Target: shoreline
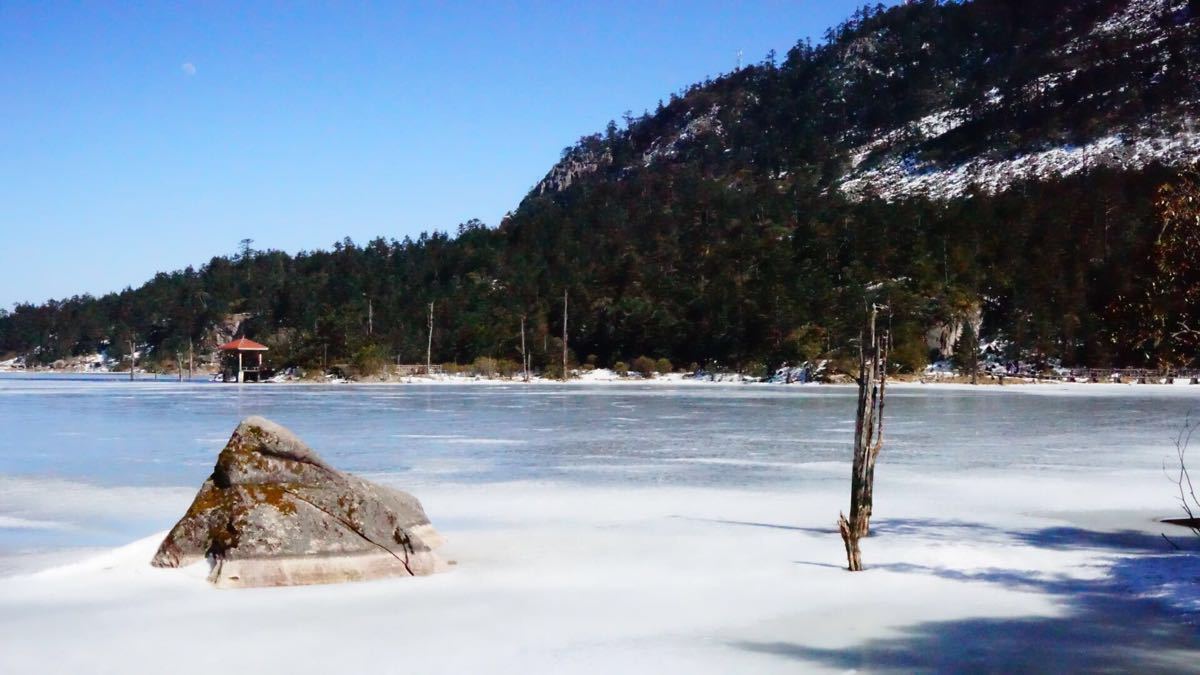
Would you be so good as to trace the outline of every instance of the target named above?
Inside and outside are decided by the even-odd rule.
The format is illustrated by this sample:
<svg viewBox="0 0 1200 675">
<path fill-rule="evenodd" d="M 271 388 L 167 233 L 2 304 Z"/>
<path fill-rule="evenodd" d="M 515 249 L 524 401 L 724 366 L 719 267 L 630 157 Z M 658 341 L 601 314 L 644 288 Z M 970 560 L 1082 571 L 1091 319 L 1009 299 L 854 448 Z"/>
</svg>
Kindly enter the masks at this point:
<svg viewBox="0 0 1200 675">
<path fill-rule="evenodd" d="M 359 387 L 452 386 L 496 387 L 500 386 L 563 387 L 611 386 L 616 387 L 697 387 L 712 388 L 745 387 L 785 390 L 819 388 L 855 388 L 854 382 L 795 382 L 788 384 L 730 375 L 719 376 L 715 379 L 699 379 L 676 373 L 652 378 L 609 376 L 580 376 L 567 380 L 533 377 L 527 382 L 518 377 L 511 378 L 455 375 L 354 379 L 328 378 L 323 380 L 295 378 L 242 383 L 246 385 L 281 385 L 307 387 L 353 386 Z M 971 384 L 960 377 L 926 377 L 902 376 L 888 379 L 888 386 L 906 390 L 933 387 L 940 389 L 968 391 L 1050 390 L 1059 391 L 1146 391 L 1194 390 L 1200 395 L 1200 385 L 1192 385 L 1181 378 L 1172 383 L 1155 381 L 1146 383 L 1124 382 L 1077 382 L 1011 377 L 1001 384 L 993 380 Z M 70 379 L 121 382 L 130 382 L 127 372 L 47 370 L 0 370 L 0 380 L 37 380 Z M 180 380 L 173 374 L 136 373 L 133 383 L 235 385 L 211 380 L 212 374 Z"/>
</svg>

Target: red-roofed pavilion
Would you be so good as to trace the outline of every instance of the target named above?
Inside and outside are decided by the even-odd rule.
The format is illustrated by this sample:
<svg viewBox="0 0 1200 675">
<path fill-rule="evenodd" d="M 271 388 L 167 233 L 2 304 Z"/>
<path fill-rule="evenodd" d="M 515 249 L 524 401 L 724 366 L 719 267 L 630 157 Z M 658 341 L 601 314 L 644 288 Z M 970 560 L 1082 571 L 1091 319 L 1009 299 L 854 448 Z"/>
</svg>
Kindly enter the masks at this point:
<svg viewBox="0 0 1200 675">
<path fill-rule="evenodd" d="M 231 357 L 236 353 L 237 361 L 236 382 L 246 382 L 246 373 L 253 373 L 256 382 L 260 376 L 263 368 L 263 353 L 268 352 L 268 347 L 243 337 L 218 346 L 219 350 Z M 245 368 L 244 363 L 244 355 L 253 354 L 257 356 L 257 365 L 252 368 Z"/>
</svg>

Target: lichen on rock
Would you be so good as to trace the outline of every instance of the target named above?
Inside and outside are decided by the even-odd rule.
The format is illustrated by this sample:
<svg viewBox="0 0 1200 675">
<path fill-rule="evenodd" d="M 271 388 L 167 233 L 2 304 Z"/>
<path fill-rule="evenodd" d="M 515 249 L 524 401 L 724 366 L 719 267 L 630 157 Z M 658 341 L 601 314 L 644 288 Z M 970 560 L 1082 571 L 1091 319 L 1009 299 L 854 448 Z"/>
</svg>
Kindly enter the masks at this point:
<svg viewBox="0 0 1200 675">
<path fill-rule="evenodd" d="M 211 566 L 209 580 L 221 587 L 297 585 L 428 574 L 445 569 L 445 563 L 433 552 L 443 541 L 429 521 L 419 501 L 411 495 L 337 471 L 287 429 L 261 417 L 250 417 L 239 424 L 186 513 L 165 538 L 151 562 L 156 567 L 181 567 L 206 559 Z"/>
</svg>

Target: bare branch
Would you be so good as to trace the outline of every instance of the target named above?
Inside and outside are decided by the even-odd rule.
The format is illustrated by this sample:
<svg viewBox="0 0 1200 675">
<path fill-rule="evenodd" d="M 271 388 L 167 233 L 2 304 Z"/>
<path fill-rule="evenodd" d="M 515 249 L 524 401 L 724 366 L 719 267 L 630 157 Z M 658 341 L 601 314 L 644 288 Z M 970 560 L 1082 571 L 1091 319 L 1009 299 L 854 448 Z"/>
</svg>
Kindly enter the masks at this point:
<svg viewBox="0 0 1200 675">
<path fill-rule="evenodd" d="M 1178 492 L 1177 500 L 1191 524 L 1188 525 L 1196 535 L 1200 536 L 1200 525 L 1196 524 L 1196 512 L 1200 510 L 1200 498 L 1198 498 L 1186 464 L 1186 453 L 1192 438 L 1200 424 L 1192 420 L 1190 411 L 1183 425 L 1176 435 L 1174 442 L 1178 467 L 1178 472 L 1174 479 Z"/>
</svg>

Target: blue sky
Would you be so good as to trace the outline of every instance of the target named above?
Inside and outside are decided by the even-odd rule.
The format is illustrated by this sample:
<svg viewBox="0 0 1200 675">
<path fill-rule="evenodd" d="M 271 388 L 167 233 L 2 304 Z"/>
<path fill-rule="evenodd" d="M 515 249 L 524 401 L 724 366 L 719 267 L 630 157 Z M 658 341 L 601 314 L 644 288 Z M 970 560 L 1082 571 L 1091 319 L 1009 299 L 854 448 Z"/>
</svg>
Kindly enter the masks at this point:
<svg viewBox="0 0 1200 675">
<path fill-rule="evenodd" d="M 760 61 L 770 48 L 782 54 L 801 37 L 818 38 L 857 7 L 854 2 L 530 2 L 327 4 L 291 3 L 60 3 L 4 0 L 0 13 L 0 307 L 87 292 L 101 294 L 235 250 L 240 238 L 254 238 L 256 247 L 292 251 L 327 247 L 347 235 L 360 243 L 379 235 L 398 238 L 434 229 L 448 230 L 475 216 L 493 226 L 555 162 L 563 148 L 630 110 L 638 114 L 688 84 L 733 69 L 739 49 L 747 62 Z"/>
</svg>

